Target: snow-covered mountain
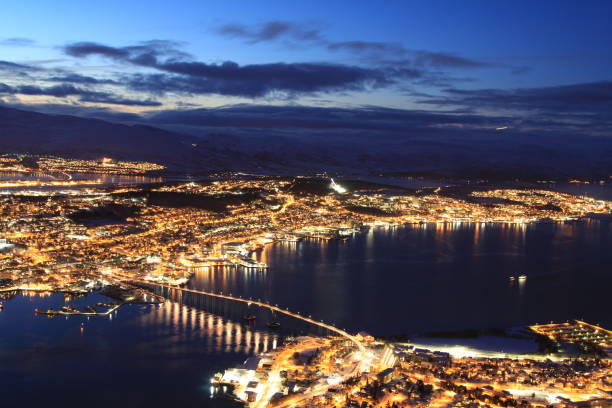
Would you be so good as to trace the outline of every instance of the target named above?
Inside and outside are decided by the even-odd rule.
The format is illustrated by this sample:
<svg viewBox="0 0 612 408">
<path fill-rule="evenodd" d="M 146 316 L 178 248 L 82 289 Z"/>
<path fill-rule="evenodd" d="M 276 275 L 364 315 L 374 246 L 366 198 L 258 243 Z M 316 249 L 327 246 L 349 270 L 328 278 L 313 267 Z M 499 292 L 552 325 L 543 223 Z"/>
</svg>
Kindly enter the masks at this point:
<svg viewBox="0 0 612 408">
<path fill-rule="evenodd" d="M 108 156 L 126 160 L 146 160 L 165 164 L 174 170 L 197 171 L 236 170 L 285 174 L 317 173 L 322 171 L 352 173 L 431 172 L 450 176 L 523 177 L 535 176 L 558 177 L 609 176 L 612 172 L 612 138 L 600 137 L 542 135 L 538 137 L 526 132 L 496 132 L 488 130 L 438 130 L 434 127 L 411 128 L 408 119 L 401 117 L 386 120 L 384 124 L 364 121 L 355 122 L 344 112 L 322 118 L 321 122 L 306 126 L 291 119 L 286 112 L 265 113 L 267 118 L 290 118 L 279 125 L 272 126 L 251 114 L 248 123 L 240 125 L 237 117 L 209 117 L 198 111 L 187 112 L 171 121 L 161 116 L 152 116 L 128 123 L 116 123 L 97 119 L 64 115 L 50 115 L 0 106 L 0 151 L 63 155 L 70 157 L 93 158 Z"/>
</svg>

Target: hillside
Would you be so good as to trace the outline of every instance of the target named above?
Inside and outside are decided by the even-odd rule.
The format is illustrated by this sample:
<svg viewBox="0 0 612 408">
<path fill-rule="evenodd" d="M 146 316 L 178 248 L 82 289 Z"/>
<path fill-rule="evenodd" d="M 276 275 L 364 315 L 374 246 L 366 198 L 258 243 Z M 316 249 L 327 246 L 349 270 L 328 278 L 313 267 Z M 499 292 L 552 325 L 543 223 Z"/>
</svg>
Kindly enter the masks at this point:
<svg viewBox="0 0 612 408">
<path fill-rule="evenodd" d="M 215 161 L 219 161 L 218 152 L 208 152 L 200 145 L 194 147 L 191 143 L 197 143 L 196 138 L 144 125 L 129 125 L 107 122 L 102 120 L 61 115 L 49 115 L 4 107 L 0 107 L 0 151 L 42 154 L 56 154 L 71 157 L 94 159 L 103 156 L 108 156 L 125 160 L 144 160 L 162 163 L 172 166 L 181 166 L 206 167 L 202 160 L 207 154 L 214 157 Z"/>
<path fill-rule="evenodd" d="M 558 136 L 526 133 L 493 133 L 486 131 L 443 131 L 404 129 L 400 126 L 404 121 L 397 122 L 395 131 L 344 128 L 335 122 L 324 129 L 301 129 L 286 124 L 281 128 L 260 128 L 261 124 L 251 123 L 241 129 L 239 117 L 222 117 L 225 127 L 208 125 L 220 122 L 220 118 L 199 117 L 198 126 L 171 124 L 156 117 L 143 118 L 136 123 L 122 124 L 91 118 L 61 115 L 50 115 L 0 106 L 0 151 L 59 155 L 70 157 L 94 159 L 106 156 L 124 160 L 143 160 L 164 164 L 171 170 L 198 174 L 222 171 L 241 171 L 283 175 L 320 173 L 324 171 L 335 173 L 379 174 L 386 173 L 497 179 L 532 178 L 607 178 L 612 172 L 612 138 L 577 135 Z M 201 116 L 200 111 L 185 111 L 181 123 L 193 123 L 193 115 Z M 273 112 L 277 118 L 288 112 Z"/>
</svg>

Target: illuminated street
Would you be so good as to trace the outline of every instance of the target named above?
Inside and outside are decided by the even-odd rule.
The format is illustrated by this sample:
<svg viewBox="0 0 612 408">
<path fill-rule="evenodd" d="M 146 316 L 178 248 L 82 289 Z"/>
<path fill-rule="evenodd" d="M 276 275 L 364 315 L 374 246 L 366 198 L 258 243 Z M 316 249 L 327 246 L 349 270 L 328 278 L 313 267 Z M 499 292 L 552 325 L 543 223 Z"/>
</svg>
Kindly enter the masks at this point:
<svg viewBox="0 0 612 408">
<path fill-rule="evenodd" d="M 610 0 L 278 1 L 130 1 L 20 0 L 3 2 L 0 40 L 0 408 L 582 408 L 612 408 L 612 72 Z"/>
</svg>

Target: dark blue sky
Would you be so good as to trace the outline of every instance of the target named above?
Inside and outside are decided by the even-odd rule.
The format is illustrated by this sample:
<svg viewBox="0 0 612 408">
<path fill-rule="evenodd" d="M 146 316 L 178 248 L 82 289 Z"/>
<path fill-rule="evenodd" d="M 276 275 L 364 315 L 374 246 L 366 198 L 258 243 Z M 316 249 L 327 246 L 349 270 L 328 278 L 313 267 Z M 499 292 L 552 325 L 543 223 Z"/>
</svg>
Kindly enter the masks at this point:
<svg viewBox="0 0 612 408">
<path fill-rule="evenodd" d="M 276 1 L 117 1 L 89 2 L 60 0 L 51 2 L 22 0 L 4 2 L 0 30 L 0 98 L 5 104 L 80 114 L 86 111 L 146 113 L 152 111 L 219 107 L 237 104 L 294 105 L 351 109 L 372 106 L 433 112 L 461 112 L 502 118 L 501 124 L 537 118 L 540 128 L 552 120 L 554 127 L 562 122 L 555 114 L 562 114 L 575 125 L 584 126 L 586 113 L 592 133 L 607 133 L 610 118 L 612 58 L 612 3 L 608 1 L 318 1 L 298 2 Z"/>
</svg>

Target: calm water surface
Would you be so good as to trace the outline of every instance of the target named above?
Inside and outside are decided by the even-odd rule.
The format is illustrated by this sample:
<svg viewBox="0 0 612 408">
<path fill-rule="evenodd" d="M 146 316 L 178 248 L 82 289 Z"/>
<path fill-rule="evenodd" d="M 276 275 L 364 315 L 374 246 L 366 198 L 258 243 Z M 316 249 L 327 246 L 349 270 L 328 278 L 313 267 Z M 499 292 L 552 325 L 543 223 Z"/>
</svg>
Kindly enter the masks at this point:
<svg viewBox="0 0 612 408">
<path fill-rule="evenodd" d="M 382 335 L 477 327 L 499 327 L 580 317 L 612 328 L 609 298 L 612 281 L 612 229 L 609 221 L 591 221 L 521 226 L 472 224 L 454 225 L 433 224 L 364 231 L 346 242 L 305 240 L 299 243 L 276 243 L 254 255 L 271 266 L 267 271 L 245 271 L 220 268 L 198 271 L 190 286 L 264 299 L 353 331 L 363 330 Z M 178 297 L 162 306 L 126 306 L 109 318 L 49 318 L 33 315 L 34 308 L 57 308 L 65 303 L 61 294 L 44 297 L 18 296 L 6 302 L 6 310 L 0 313 L 0 391 L 3 406 L 30 405 L 53 402 L 52 406 L 121 406 L 146 407 L 169 406 L 234 406 L 228 401 L 210 398 L 209 378 L 216 372 L 241 363 L 248 355 L 274 348 L 287 335 L 313 332 L 313 328 L 256 310 L 250 311 L 243 306 Z M 105 299 L 95 294 L 70 303 L 81 308 Z M 280 332 L 270 332 L 264 323 L 278 318 L 284 327 Z M 252 312 L 259 316 L 255 326 L 246 325 L 241 317 Z M 525 283 L 510 282 L 509 275 L 527 274 Z"/>
<path fill-rule="evenodd" d="M 6 303 L 6 310 L 0 314 L 0 405 L 8 407 L 18 406 L 109 407 L 153 407 L 170 406 L 193 407 L 237 407 L 236 403 L 211 396 L 210 379 L 214 373 L 241 363 L 249 355 L 271 349 L 282 341 L 281 334 L 268 332 L 204 311 L 200 308 L 169 302 L 161 306 L 125 306 L 110 317 L 87 318 L 78 316 L 50 318 L 32 315 L 34 308 L 58 308 L 65 304 L 61 293 L 46 297 L 18 296 Z M 93 293 L 85 299 L 68 303 L 81 308 L 109 299 Z"/>
<path fill-rule="evenodd" d="M 192 283 L 193 287 L 258 297 L 322 319 L 353 331 L 364 330 L 383 335 L 478 327 L 505 327 L 530 323 L 582 318 L 612 327 L 612 317 L 607 302 L 612 284 L 612 231 L 609 221 L 588 220 L 580 222 L 529 225 L 439 224 L 370 230 L 356 235 L 348 242 L 307 240 L 299 243 L 278 243 L 264 249 L 256 258 L 269 264 L 269 271 L 229 273 L 222 269 L 199 272 Z M 510 281 L 509 276 L 527 274 L 525 282 Z"/>
</svg>

